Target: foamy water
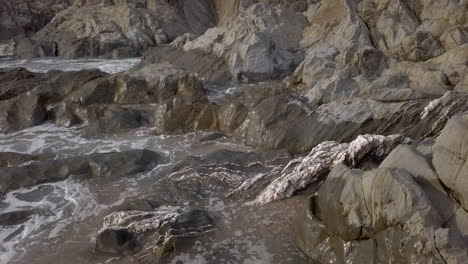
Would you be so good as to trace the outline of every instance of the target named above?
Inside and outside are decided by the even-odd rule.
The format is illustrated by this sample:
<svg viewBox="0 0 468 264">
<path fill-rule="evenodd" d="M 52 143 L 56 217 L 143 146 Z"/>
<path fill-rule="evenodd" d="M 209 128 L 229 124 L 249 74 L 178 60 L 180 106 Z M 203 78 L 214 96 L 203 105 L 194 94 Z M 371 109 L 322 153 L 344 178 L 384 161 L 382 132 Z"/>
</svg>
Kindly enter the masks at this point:
<svg viewBox="0 0 468 264">
<path fill-rule="evenodd" d="M 140 62 L 140 58 L 132 58 L 115 60 L 113 59 L 75 59 L 53 58 L 41 58 L 30 60 L 14 60 L 7 58 L 0 59 L 0 68 L 13 68 L 22 67 L 32 72 L 47 72 L 51 70 L 71 71 L 75 71 L 83 69 L 99 69 L 104 72 L 111 73 L 116 73 L 128 70 Z"/>
<path fill-rule="evenodd" d="M 217 150 L 252 151 L 253 149 L 231 138 L 223 137 L 212 140 L 200 140 L 210 134 L 206 132 L 191 133 L 182 135 L 154 135 L 149 128 L 136 129 L 125 134 L 111 135 L 101 138 L 87 138 L 82 136 L 82 127 L 63 128 L 50 123 L 9 134 L 0 134 L 0 152 L 12 152 L 48 155 L 52 160 L 95 153 L 117 152 L 138 149 L 146 149 L 158 152 L 164 156 L 166 161 L 149 172 L 104 182 L 94 179 L 84 181 L 72 178 L 54 183 L 49 183 L 13 191 L 0 198 L 0 213 L 23 211 L 33 212 L 26 222 L 8 226 L 0 227 L 0 264 L 21 263 L 72 263 L 76 264 L 101 263 L 138 263 L 130 257 L 119 257 L 96 254 L 93 249 L 97 232 L 101 226 L 103 218 L 126 199 L 133 199 L 152 194 L 155 182 L 166 175 L 175 163 L 188 156 L 202 156 Z M 290 205 L 272 205 L 261 208 L 248 207 L 235 203 L 226 204 L 223 200 L 209 199 L 206 210 L 217 217 L 218 230 L 209 245 L 199 241 L 190 250 L 179 255 L 171 262 L 176 264 L 183 263 L 203 264 L 208 263 L 303 263 L 303 257 L 294 245 L 292 216 L 303 202 L 294 202 Z M 67 60 L 59 58 L 44 58 L 27 61 L 16 61 L 6 58 L 0 58 L 0 68 L 25 67 L 30 71 L 43 72 L 55 69 L 68 71 L 97 68 L 110 73 L 125 71 L 138 63 L 140 59 L 110 60 L 93 59 Z M 223 102 L 224 96 L 234 93 L 238 90 L 238 86 L 224 87 L 206 86 L 210 99 L 215 102 Z M 5 46 L 0 45 L 0 54 L 5 51 Z M 288 214 L 284 213 L 284 206 L 288 207 Z"/>
</svg>

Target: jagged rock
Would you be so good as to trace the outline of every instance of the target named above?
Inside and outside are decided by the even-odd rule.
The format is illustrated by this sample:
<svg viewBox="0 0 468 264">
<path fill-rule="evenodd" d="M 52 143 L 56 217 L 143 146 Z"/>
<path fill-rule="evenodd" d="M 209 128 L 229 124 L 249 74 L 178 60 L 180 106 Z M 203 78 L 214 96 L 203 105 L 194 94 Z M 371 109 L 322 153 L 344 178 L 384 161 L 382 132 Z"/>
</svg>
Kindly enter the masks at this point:
<svg viewBox="0 0 468 264">
<path fill-rule="evenodd" d="M 26 49 L 20 49 L 15 51 L 16 56 L 23 58 L 25 54 L 39 56 L 48 55 L 69 57 L 73 58 L 104 55 L 111 56 L 122 54 L 138 57 L 145 48 L 167 42 L 185 33 L 201 34 L 207 29 L 214 26 L 216 22 L 216 15 L 210 2 L 205 0 L 196 0 L 194 1 L 181 1 L 175 4 L 165 1 L 149 1 L 145 2 L 125 1 L 87 1 L 80 4 L 76 4 L 57 14 L 51 22 L 32 37 L 32 44 L 28 50 L 37 50 L 45 41 L 55 44 L 55 52 L 51 54 L 43 54 L 35 52 L 30 52 Z M 124 53 L 120 52 L 122 48 L 130 48 Z M 26 40 L 17 40 L 18 44 Z"/>
<path fill-rule="evenodd" d="M 7 40 L 19 35 L 29 35 L 38 31 L 48 23 L 51 21 L 55 14 L 64 9 L 70 6 L 72 1 L 68 0 L 47 0 L 43 1 L 27 0 L 2 0 L 0 3 L 0 41 Z"/>
<path fill-rule="evenodd" d="M 189 201 L 202 205 L 207 203 L 210 198 L 217 198 L 222 199 L 226 198 L 243 200 L 250 199 L 258 193 L 270 180 L 275 174 L 275 170 L 280 168 L 285 165 L 290 156 L 283 152 L 274 151 L 268 152 L 238 152 L 226 150 L 219 150 L 202 157 L 188 157 L 177 164 L 169 175 L 155 183 L 154 188 L 154 193 L 158 200 L 166 201 L 172 204 L 177 204 Z M 255 181 L 256 184 L 251 185 L 244 189 L 240 190 L 241 186 L 244 181 Z"/>
<path fill-rule="evenodd" d="M 193 41 L 187 42 L 184 46 L 184 50 L 202 50 L 209 54 L 213 54 L 225 60 L 229 66 L 233 76 L 240 80 L 244 79 L 251 80 L 263 80 L 273 78 L 292 71 L 297 64 L 299 56 L 295 54 L 298 48 L 303 29 L 306 24 L 305 18 L 298 14 L 295 14 L 289 10 L 281 7 L 273 7 L 263 4 L 254 4 L 245 11 L 240 14 L 234 19 L 209 30 L 203 35 Z"/>
<path fill-rule="evenodd" d="M 321 176 L 326 175 L 338 164 L 348 164 L 351 166 L 356 166 L 362 161 L 365 156 L 375 156 L 377 159 L 385 157 L 391 150 L 399 144 L 405 142 L 405 138 L 398 135 L 388 137 L 375 135 L 364 135 L 349 143 L 340 144 L 336 142 L 324 142 L 315 147 L 306 157 L 293 160 L 284 168 L 280 176 L 268 185 L 252 203 L 255 204 L 265 204 L 277 200 L 284 199 L 290 197 L 296 192 L 319 180 Z"/>
<path fill-rule="evenodd" d="M 184 51 L 170 46 L 161 46 L 148 49 L 142 58 L 142 64 L 150 64 L 164 62 L 168 62 L 189 72 L 197 73 L 204 82 L 215 84 L 224 84 L 232 80 L 233 76 L 227 64 L 216 56 L 211 54 L 205 54 L 204 52 L 197 50 Z"/>
<path fill-rule="evenodd" d="M 24 95 L 8 100 L 0 101 L 0 133 L 8 133 L 20 130 L 37 125 L 42 124 L 47 118 L 47 110 L 40 100 L 39 96 L 33 95 Z"/>
<path fill-rule="evenodd" d="M 149 251 L 150 257 L 146 254 L 145 258 L 157 261 L 170 258 L 172 254 L 177 253 L 190 245 L 192 240 L 217 230 L 214 221 L 205 211 L 187 208 L 171 207 L 161 207 L 150 211 L 123 211 L 115 212 L 107 216 L 104 220 L 103 227 L 98 233 L 96 243 L 96 249 L 102 252 L 120 254 L 126 251 L 131 251 L 143 246 L 145 250 L 143 254 Z M 142 240 L 144 241 L 144 245 L 138 245 Z"/>
<path fill-rule="evenodd" d="M 204 96 L 202 84 L 195 75 L 186 72 L 167 63 L 160 64 L 150 64 L 135 68 L 125 72 L 93 79 L 86 83 L 79 89 L 68 95 L 66 101 L 78 102 L 85 105 L 96 104 L 142 104 L 157 103 L 177 95 L 181 96 L 192 97 L 196 99 Z"/>
<path fill-rule="evenodd" d="M 87 83 L 93 80 L 108 75 L 98 70 L 85 70 L 68 72 L 54 71 L 50 71 L 46 73 L 34 73 L 22 68 L 0 71 L 0 100 L 10 99 L 29 92 L 33 94 L 38 95 L 45 104 L 54 104 L 62 100 L 71 93 L 79 89 Z"/>
<path fill-rule="evenodd" d="M 29 187 L 39 184 L 64 180 L 73 175 L 78 176 L 106 178 L 111 177 L 120 177 L 140 173 L 150 170 L 163 161 L 163 158 L 157 153 L 146 150 L 132 150 L 123 152 L 96 154 L 92 154 L 88 156 L 81 156 L 56 160 L 39 161 L 22 167 L 0 168 L 1 173 L 0 189 L 0 193 L 5 193 L 12 190 L 20 188 Z"/>
</svg>

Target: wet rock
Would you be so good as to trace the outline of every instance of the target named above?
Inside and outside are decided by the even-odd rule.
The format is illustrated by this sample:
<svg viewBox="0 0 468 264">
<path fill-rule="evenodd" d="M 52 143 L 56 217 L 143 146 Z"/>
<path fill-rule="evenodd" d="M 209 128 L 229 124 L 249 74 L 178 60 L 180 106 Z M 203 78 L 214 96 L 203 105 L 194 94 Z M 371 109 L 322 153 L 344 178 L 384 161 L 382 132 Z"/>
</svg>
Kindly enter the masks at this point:
<svg viewBox="0 0 468 264">
<path fill-rule="evenodd" d="M 172 204 L 182 203 L 186 201 L 201 205 L 208 203 L 210 198 L 216 198 L 223 199 L 227 197 L 236 200 L 246 200 L 251 199 L 257 194 L 274 178 L 277 173 L 275 170 L 280 168 L 285 165 L 290 156 L 283 152 L 272 151 L 270 152 L 238 152 L 226 150 L 219 150 L 211 153 L 203 157 L 188 157 L 177 164 L 169 175 L 157 182 L 154 186 L 154 192 L 158 200 L 166 201 Z M 243 189 L 241 185 L 246 181 L 255 181 L 256 184 L 250 185 Z"/>
<path fill-rule="evenodd" d="M 352 96 L 350 99 L 336 99 L 318 106 L 310 103 L 304 98 L 293 92 L 287 90 L 281 83 L 273 82 L 266 82 L 257 84 L 238 86 L 236 90 L 222 99 L 217 108 L 220 129 L 224 132 L 243 140 L 252 145 L 276 149 L 285 148 L 294 153 L 302 153 L 307 152 L 322 142 L 327 141 L 349 142 L 361 134 L 376 133 L 387 135 L 401 133 L 406 136 L 416 139 L 424 138 L 438 134 L 451 116 L 458 112 L 468 110 L 466 102 L 467 93 L 451 92 L 437 103 L 432 103 L 432 99 L 420 99 L 397 101 L 383 101 Z"/>
<path fill-rule="evenodd" d="M 108 253 L 121 254 L 127 251 L 134 251 L 132 254 L 140 254 L 147 259 L 154 261 L 170 258 L 171 254 L 178 253 L 185 248 L 189 247 L 193 243 L 193 239 L 215 231 L 216 227 L 213 220 L 205 211 L 188 208 L 170 207 L 162 207 L 147 211 L 123 211 L 115 212 L 107 216 L 104 220 L 103 227 L 98 233 L 96 243 L 96 250 Z M 139 248 L 145 249 L 142 253 L 135 252 Z"/>
<path fill-rule="evenodd" d="M 84 70 L 67 72 L 57 71 L 50 71 L 46 73 L 34 73 L 22 68 L 17 68 L 15 69 L 0 71 L 0 100 L 7 100 L 29 92 L 33 94 L 38 95 L 45 104 L 54 104 L 62 100 L 71 93 L 81 88 L 87 83 L 99 78 L 108 75 L 98 70 Z"/>
<path fill-rule="evenodd" d="M 11 152 L 0 152 L 0 167 L 15 167 L 20 166 L 20 165 L 30 161 L 34 161 L 41 160 L 46 158 L 45 156 L 24 154 Z"/>
<path fill-rule="evenodd" d="M 44 80 L 39 78 L 40 74 L 30 72 L 23 68 L 15 68 L 17 69 L 5 70 L 0 71 L 0 100 L 8 100 L 33 89 L 39 82 Z"/>
<path fill-rule="evenodd" d="M 25 95 L 8 100 L 0 101 L 0 133 L 8 133 L 20 130 L 41 124 L 47 119 L 47 110 L 43 104 L 38 96 L 34 95 Z"/>
<path fill-rule="evenodd" d="M 36 213 L 32 210 L 23 210 L 19 211 L 15 211 L 3 213 L 0 213 L 0 226 L 10 226 L 17 225 L 21 223 L 26 222 L 31 216 L 35 214 Z"/>
<path fill-rule="evenodd" d="M 150 64 L 134 68 L 126 72 L 92 79 L 67 97 L 66 101 L 78 102 L 84 105 L 99 104 L 142 104 L 157 103 L 168 99 L 176 95 L 181 96 L 197 98 L 203 97 L 205 94 L 200 81 L 197 76 L 186 72 L 167 63 L 162 63 L 158 64 Z"/>
<path fill-rule="evenodd" d="M 131 151 L 97 154 L 92 154 L 88 156 L 82 156 L 56 160 L 39 161 L 22 167 L 1 168 L 0 192 L 5 193 L 14 189 L 30 187 L 44 183 L 64 180 L 72 176 L 79 176 L 87 178 L 93 177 L 98 178 L 121 177 L 141 173 L 150 170 L 162 162 L 163 158 L 157 153 L 146 150 L 131 150 Z"/>
</svg>

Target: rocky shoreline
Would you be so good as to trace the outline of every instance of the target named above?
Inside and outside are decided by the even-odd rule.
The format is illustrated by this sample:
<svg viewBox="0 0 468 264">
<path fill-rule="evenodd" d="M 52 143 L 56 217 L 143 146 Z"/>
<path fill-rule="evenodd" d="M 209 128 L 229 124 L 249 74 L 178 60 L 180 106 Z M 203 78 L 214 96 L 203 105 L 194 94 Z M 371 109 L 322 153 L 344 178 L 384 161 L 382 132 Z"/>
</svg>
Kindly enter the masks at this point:
<svg viewBox="0 0 468 264">
<path fill-rule="evenodd" d="M 70 1 L 48 0 L 16 6 L 0 0 L 0 26 L 1 40 L 12 39 L 6 49 L 12 49 L 14 59 L 31 59 L 45 57 L 118 59 L 141 56 L 141 62 L 128 70 L 111 74 L 98 70 L 32 72 L 23 68 L 0 69 L 0 133 L 6 135 L 48 123 L 67 128 L 77 128 L 83 138 L 97 141 L 109 136 L 130 135 L 140 129 L 149 129 L 152 135 L 181 135 L 210 131 L 210 135 L 196 143 L 201 145 L 227 137 L 253 147 L 252 151 L 213 150 L 200 156 L 189 155 L 170 166 L 167 155 L 145 149 L 100 153 L 58 158 L 52 153 L 35 154 L 0 152 L 0 194 L 5 197 L 15 190 L 72 179 L 83 181 L 108 182 L 145 173 L 166 165 L 170 168 L 151 183 L 151 194 L 128 200 L 112 209 L 96 228 L 94 251 L 120 257 L 127 256 L 137 263 L 172 263 L 185 254 L 198 254 L 196 248 L 212 249 L 203 263 L 219 263 L 222 250 L 216 240 L 222 227 L 219 222 L 224 216 L 208 208 L 215 198 L 228 207 L 245 206 L 253 211 L 271 207 L 287 216 L 289 203 L 299 204 L 291 231 L 303 263 L 468 263 L 468 2 L 453 0 L 439 2 L 420 0 L 293 0 L 289 1 L 249 0 L 84 0 Z M 0 206 L 0 226 L 20 225 L 39 212 L 34 210 L 2 211 Z M 228 263 L 244 263 L 234 257 Z M 29 19 L 20 21 L 19 12 Z"/>
</svg>

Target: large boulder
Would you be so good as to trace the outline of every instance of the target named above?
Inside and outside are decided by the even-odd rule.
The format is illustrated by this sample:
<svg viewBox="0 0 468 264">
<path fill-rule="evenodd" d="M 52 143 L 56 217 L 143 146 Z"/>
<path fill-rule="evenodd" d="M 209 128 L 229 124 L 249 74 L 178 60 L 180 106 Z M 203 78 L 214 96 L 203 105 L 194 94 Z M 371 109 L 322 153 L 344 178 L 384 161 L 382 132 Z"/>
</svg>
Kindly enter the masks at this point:
<svg viewBox="0 0 468 264">
<path fill-rule="evenodd" d="M 468 113 L 457 115 L 450 120 L 438 138 L 434 147 L 434 155 L 433 160 L 434 166 L 443 184 L 450 190 L 465 209 L 468 210 L 468 195 L 466 191 L 468 180 L 468 164 L 467 160 L 468 154 Z"/>
<path fill-rule="evenodd" d="M 462 188 L 464 179 L 468 174 L 463 172 L 463 162 L 456 162 L 467 155 L 463 150 L 464 115 L 457 115 L 450 120 L 437 140 L 433 151 L 425 151 L 426 143 L 416 143 L 416 146 L 399 146 L 383 161 L 377 169 L 365 172 L 361 170 L 339 165 L 332 170 L 319 190 L 311 199 L 306 214 L 299 220 L 297 241 L 300 248 L 310 257 L 320 262 L 336 263 L 464 263 L 468 261 L 466 236 L 468 228 L 466 211 Z"/>
</svg>

